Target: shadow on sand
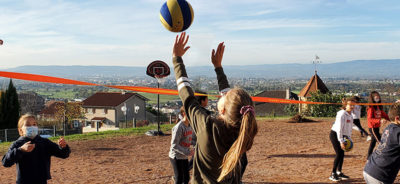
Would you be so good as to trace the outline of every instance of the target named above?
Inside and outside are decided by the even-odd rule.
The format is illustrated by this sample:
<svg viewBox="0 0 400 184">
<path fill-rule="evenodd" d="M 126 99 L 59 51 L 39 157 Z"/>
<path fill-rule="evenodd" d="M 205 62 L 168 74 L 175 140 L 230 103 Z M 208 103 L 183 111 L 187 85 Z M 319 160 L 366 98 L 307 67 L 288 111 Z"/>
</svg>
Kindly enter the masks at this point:
<svg viewBox="0 0 400 184">
<path fill-rule="evenodd" d="M 277 155 L 271 155 L 267 156 L 270 158 L 272 157 L 285 158 L 335 158 L 335 155 L 333 154 L 279 154 Z M 358 157 L 361 155 L 347 155 L 345 157 Z"/>
</svg>

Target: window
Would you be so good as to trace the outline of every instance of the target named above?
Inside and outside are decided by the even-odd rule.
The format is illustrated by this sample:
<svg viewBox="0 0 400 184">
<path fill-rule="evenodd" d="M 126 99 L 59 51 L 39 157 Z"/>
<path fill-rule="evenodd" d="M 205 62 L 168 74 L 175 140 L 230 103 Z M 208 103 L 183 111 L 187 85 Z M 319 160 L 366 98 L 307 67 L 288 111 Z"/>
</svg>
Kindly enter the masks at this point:
<svg viewBox="0 0 400 184">
<path fill-rule="evenodd" d="M 92 108 L 88 108 L 87 111 L 87 113 L 93 114 L 93 109 Z"/>
</svg>

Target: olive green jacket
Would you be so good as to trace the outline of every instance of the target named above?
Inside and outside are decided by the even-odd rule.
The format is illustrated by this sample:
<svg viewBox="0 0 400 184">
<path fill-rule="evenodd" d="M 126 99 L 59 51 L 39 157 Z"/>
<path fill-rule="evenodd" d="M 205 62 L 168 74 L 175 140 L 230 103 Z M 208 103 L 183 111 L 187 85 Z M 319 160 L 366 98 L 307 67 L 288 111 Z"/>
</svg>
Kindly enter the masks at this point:
<svg viewBox="0 0 400 184">
<path fill-rule="evenodd" d="M 197 143 L 195 151 L 194 159 L 192 183 L 202 183 L 212 184 L 216 183 L 221 171 L 220 167 L 222 163 L 224 156 L 238 137 L 238 129 L 228 128 L 223 121 L 213 118 L 205 109 L 201 107 L 194 95 L 194 92 L 187 77 L 185 66 L 181 57 L 174 57 L 173 60 L 174 69 L 178 87 L 179 95 L 183 103 L 184 108 L 191 125 L 197 136 Z M 215 68 L 216 72 L 220 91 L 230 88 L 228 82 L 222 68 Z M 239 163 L 232 173 L 225 178 L 225 180 L 219 183 L 240 183 L 241 177 L 240 165 Z"/>
</svg>

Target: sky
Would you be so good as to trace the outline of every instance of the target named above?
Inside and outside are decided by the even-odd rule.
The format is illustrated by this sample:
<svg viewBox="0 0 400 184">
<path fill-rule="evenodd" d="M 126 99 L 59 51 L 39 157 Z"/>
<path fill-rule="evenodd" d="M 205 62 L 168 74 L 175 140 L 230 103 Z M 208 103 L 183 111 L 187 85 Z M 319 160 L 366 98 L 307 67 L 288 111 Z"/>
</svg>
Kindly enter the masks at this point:
<svg viewBox="0 0 400 184">
<path fill-rule="evenodd" d="M 187 66 L 206 66 L 211 65 L 210 57 L 212 49 L 217 47 L 218 43 L 224 41 L 226 46 L 223 65 L 249 65 L 294 63 L 311 64 L 317 54 L 323 63 L 329 63 L 355 60 L 400 59 L 400 4 L 398 0 L 377 1 L 373 0 L 206 0 L 188 0 L 194 11 L 194 21 L 186 32 L 191 36 L 187 45 L 192 46 L 183 58 Z M 171 66 L 173 44 L 177 33 L 170 32 L 163 27 L 159 18 L 159 11 L 165 0 L 17 0 L 0 0 L 0 38 L 5 42 L 0 48 L 0 70 L 25 65 L 81 65 L 146 66 L 154 60 L 163 60 Z"/>
</svg>

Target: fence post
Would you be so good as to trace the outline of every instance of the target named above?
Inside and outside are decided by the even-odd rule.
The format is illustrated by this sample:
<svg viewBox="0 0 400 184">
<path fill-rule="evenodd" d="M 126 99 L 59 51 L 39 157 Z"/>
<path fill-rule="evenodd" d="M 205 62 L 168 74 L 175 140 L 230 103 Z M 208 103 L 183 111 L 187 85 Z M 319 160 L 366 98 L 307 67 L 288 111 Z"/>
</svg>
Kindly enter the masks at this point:
<svg viewBox="0 0 400 184">
<path fill-rule="evenodd" d="M 57 136 L 56 135 L 56 127 L 57 126 L 53 125 L 53 137 Z"/>
<path fill-rule="evenodd" d="M 5 129 L 5 142 L 8 142 L 7 135 L 7 129 Z"/>
</svg>

